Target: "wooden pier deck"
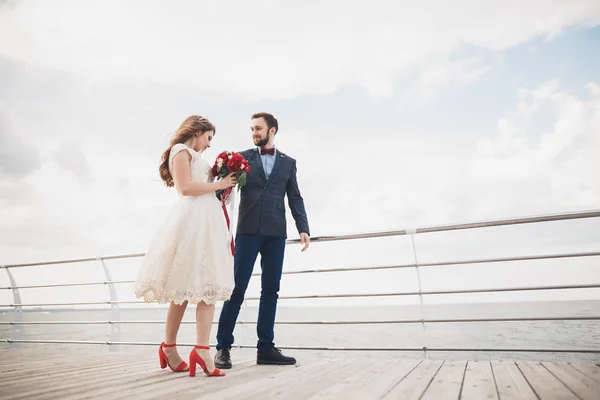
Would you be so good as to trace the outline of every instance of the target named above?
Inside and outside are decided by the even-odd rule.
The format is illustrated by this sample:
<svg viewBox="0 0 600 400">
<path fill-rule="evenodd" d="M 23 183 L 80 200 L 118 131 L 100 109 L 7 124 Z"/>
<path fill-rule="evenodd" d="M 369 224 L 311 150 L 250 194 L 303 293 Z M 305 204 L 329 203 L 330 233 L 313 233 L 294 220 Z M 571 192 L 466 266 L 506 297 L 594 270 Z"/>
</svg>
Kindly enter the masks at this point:
<svg viewBox="0 0 600 400">
<path fill-rule="evenodd" d="M 403 359 L 401 355 L 379 359 L 374 357 L 340 356 L 333 352 L 325 356 L 298 351 L 293 354 L 299 359 L 296 366 L 257 366 L 252 351 L 231 351 L 236 366 L 222 378 L 207 378 L 202 373 L 191 379 L 186 373 L 173 373 L 159 368 L 156 349 L 150 348 L 123 349 L 117 352 L 72 350 L 59 351 L 54 345 L 39 345 L 20 349 L 0 349 L 0 398 L 4 400 L 19 399 L 168 399 L 178 400 L 193 399 L 361 399 L 476 399 L 600 399 L 600 367 L 593 364 L 579 364 L 521 361 L 459 361 L 420 359 Z M 190 350 L 185 347 L 181 347 L 181 354 Z"/>
</svg>

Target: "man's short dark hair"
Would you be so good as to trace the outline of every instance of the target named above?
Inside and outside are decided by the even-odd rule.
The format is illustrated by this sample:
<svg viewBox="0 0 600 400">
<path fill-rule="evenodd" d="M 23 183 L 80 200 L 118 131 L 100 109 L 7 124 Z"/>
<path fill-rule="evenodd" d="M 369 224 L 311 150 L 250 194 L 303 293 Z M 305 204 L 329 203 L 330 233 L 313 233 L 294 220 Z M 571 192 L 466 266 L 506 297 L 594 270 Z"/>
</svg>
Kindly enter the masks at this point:
<svg viewBox="0 0 600 400">
<path fill-rule="evenodd" d="M 265 121 L 269 131 L 271 128 L 275 128 L 275 135 L 278 131 L 278 122 L 277 120 L 272 114 L 264 112 L 259 112 L 261 113 L 256 113 L 252 115 L 251 119 L 263 118 Z"/>
</svg>

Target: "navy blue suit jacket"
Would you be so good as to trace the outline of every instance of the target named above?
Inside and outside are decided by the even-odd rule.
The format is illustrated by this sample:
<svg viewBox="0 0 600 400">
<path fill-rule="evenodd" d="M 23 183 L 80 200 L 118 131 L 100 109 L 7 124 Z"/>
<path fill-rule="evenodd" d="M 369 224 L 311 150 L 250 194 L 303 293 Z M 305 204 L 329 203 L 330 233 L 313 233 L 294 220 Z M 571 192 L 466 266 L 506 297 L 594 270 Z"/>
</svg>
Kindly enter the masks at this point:
<svg viewBox="0 0 600 400">
<path fill-rule="evenodd" d="M 273 168 L 268 180 L 263 168 L 258 149 L 254 148 L 240 152 L 248 161 L 251 169 L 248 175 L 246 184 L 241 190 L 237 227 L 236 234 L 252 234 L 274 236 L 287 238 L 286 208 L 284 198 L 287 193 L 288 203 L 299 233 L 305 232 L 310 236 L 309 225 L 303 199 L 300 192 L 296 176 L 296 160 L 277 150 Z"/>
</svg>

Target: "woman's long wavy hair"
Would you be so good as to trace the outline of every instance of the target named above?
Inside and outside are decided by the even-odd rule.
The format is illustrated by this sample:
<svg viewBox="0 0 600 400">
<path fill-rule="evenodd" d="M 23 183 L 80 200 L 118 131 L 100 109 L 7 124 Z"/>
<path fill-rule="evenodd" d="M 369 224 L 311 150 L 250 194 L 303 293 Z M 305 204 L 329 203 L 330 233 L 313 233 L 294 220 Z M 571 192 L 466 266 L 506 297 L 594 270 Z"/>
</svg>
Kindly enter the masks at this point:
<svg viewBox="0 0 600 400">
<path fill-rule="evenodd" d="M 163 152 L 159 169 L 160 176 L 167 187 L 173 187 L 174 183 L 173 178 L 169 169 L 169 158 L 172 147 L 176 144 L 181 143 L 185 143 L 197 134 L 203 134 L 208 131 L 213 131 L 213 134 L 216 134 L 216 128 L 207 118 L 197 115 L 192 115 L 184 120 L 171 139 L 169 147 Z"/>
</svg>

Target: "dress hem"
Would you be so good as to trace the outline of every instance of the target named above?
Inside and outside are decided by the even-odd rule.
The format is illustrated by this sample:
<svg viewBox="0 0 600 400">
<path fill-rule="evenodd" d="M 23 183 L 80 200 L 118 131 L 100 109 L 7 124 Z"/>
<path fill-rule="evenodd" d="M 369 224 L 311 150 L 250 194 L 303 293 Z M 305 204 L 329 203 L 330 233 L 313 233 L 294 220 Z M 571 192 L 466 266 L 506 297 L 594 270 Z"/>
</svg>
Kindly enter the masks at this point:
<svg viewBox="0 0 600 400">
<path fill-rule="evenodd" d="M 143 292 L 137 292 L 136 295 L 137 299 L 142 298 L 145 303 L 171 304 L 171 302 L 175 304 L 180 305 L 186 301 L 190 304 L 197 304 L 203 302 L 208 305 L 214 305 L 220 301 L 224 302 L 230 300 L 231 295 L 223 295 L 211 297 L 203 295 L 201 296 L 184 295 L 178 296 L 160 295 L 158 296 L 154 294 L 152 289 L 148 289 Z"/>
</svg>

